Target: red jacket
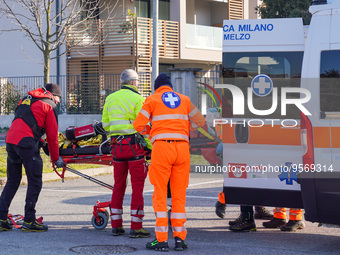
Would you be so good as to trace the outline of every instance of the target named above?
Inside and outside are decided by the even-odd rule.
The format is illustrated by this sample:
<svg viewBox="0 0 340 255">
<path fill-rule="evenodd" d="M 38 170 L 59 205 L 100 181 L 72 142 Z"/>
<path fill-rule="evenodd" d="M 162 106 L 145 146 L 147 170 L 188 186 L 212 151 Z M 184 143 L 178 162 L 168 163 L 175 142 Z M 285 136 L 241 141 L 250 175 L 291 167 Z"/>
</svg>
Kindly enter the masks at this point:
<svg viewBox="0 0 340 255">
<path fill-rule="evenodd" d="M 40 129 L 45 130 L 47 138 L 48 147 L 50 154 L 51 160 L 54 161 L 58 160 L 59 156 L 58 129 L 57 110 L 51 93 L 47 91 L 46 92 L 41 88 L 34 90 L 27 93 L 34 98 L 45 99 L 43 100 L 38 100 L 31 104 L 31 110 L 35 118 Z M 6 139 L 6 143 L 17 145 L 23 147 L 34 147 L 37 143 L 37 142 L 31 129 L 21 118 L 16 118 L 12 123 L 7 133 Z M 19 104 L 20 106 L 22 99 Z"/>
</svg>

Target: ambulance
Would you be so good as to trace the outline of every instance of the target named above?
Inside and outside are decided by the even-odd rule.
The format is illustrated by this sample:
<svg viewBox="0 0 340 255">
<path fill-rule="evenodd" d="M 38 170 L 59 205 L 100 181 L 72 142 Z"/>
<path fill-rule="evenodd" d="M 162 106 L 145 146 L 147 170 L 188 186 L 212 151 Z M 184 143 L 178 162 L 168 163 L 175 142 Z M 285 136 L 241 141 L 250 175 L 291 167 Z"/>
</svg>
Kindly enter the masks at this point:
<svg viewBox="0 0 340 255">
<path fill-rule="evenodd" d="M 216 120 L 216 124 L 222 124 L 224 189 L 227 204 L 261 205 L 305 209 L 305 220 L 329 225 L 340 225 L 340 32 L 340 0 L 315 0 L 309 10 L 313 16 L 308 28 L 304 27 L 301 18 L 244 20 L 225 20 L 223 24 L 223 43 L 222 84 L 216 84 L 215 88 L 220 89 L 224 101 L 222 107 L 222 119 Z M 223 116 L 223 107 L 231 107 L 233 115 Z"/>
</svg>

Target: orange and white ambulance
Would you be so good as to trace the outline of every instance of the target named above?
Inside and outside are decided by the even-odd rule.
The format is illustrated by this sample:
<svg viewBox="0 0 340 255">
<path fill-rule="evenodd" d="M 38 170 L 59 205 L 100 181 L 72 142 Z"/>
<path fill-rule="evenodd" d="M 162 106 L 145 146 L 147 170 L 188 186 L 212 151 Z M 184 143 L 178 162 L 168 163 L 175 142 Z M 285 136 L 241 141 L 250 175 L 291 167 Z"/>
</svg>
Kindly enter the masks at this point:
<svg viewBox="0 0 340 255">
<path fill-rule="evenodd" d="M 224 116 L 215 122 L 223 125 L 223 155 L 224 191 L 227 203 L 234 204 L 274 206 L 305 209 L 305 220 L 329 224 L 340 224 L 340 42 L 340 0 L 314 1 L 310 9 L 312 20 L 307 32 L 300 19 L 225 20 L 223 26 L 223 82 L 214 88 L 220 88 L 224 97 L 232 107 L 233 116 Z"/>
</svg>

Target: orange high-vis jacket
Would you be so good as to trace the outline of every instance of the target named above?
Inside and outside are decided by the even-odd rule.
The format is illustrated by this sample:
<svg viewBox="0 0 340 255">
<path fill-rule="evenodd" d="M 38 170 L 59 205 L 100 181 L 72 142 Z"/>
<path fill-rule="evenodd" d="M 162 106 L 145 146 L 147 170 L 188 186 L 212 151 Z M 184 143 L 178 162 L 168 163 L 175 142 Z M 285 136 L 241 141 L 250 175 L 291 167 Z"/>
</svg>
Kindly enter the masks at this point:
<svg viewBox="0 0 340 255">
<path fill-rule="evenodd" d="M 150 139 L 152 144 L 155 140 L 185 140 L 189 142 L 190 121 L 193 128 L 197 128 L 203 126 L 205 122 L 204 116 L 199 111 L 190 101 L 189 97 L 175 92 L 168 86 L 162 86 L 156 90 L 155 93 L 147 98 L 140 112 L 134 122 L 133 125 L 137 132 L 144 134 L 150 134 Z M 149 122 L 151 123 L 152 128 L 150 132 Z"/>
</svg>

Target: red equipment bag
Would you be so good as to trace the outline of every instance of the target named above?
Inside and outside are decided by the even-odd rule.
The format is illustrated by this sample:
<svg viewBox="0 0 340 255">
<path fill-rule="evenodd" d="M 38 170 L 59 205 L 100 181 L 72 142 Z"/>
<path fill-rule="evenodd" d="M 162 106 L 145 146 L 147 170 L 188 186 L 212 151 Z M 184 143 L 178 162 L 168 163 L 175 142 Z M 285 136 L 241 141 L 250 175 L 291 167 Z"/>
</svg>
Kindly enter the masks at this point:
<svg viewBox="0 0 340 255">
<path fill-rule="evenodd" d="M 22 225 L 23 223 L 24 217 L 22 215 L 18 214 L 14 215 L 12 214 L 8 214 L 8 222 L 13 225 L 16 227 L 14 228 L 22 228 L 18 225 Z"/>
<path fill-rule="evenodd" d="M 96 133 L 93 127 L 93 125 L 85 125 L 87 126 L 77 127 L 71 126 L 66 129 L 66 138 L 71 141 L 77 140 L 75 141 L 84 140 L 93 137 L 97 134 Z"/>
</svg>

